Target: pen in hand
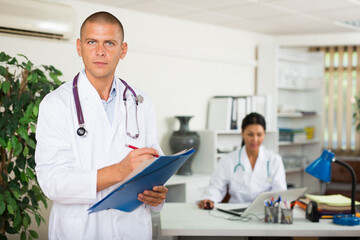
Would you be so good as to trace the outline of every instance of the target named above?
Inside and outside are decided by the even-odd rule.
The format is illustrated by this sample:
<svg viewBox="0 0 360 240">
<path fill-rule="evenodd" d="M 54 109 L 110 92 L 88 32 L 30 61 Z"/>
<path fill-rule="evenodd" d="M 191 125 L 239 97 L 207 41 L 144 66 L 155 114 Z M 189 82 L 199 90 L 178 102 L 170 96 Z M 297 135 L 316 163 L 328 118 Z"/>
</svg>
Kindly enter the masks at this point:
<svg viewBox="0 0 360 240">
<path fill-rule="evenodd" d="M 137 147 L 133 146 L 129 144 L 125 144 L 126 147 L 130 148 L 135 150 L 136 149 L 140 149 Z M 155 154 L 157 155 L 153 155 L 154 157 L 159 158 L 159 155 Z"/>
</svg>

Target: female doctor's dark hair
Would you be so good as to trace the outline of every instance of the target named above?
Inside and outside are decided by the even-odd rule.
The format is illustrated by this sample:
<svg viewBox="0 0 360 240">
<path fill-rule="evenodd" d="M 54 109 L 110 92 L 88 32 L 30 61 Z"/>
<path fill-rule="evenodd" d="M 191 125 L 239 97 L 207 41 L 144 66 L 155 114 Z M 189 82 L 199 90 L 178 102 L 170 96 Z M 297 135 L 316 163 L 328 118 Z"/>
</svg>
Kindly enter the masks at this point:
<svg viewBox="0 0 360 240">
<path fill-rule="evenodd" d="M 262 115 L 255 112 L 253 112 L 249 114 L 243 119 L 241 127 L 243 133 L 245 129 L 248 125 L 255 124 L 260 124 L 264 129 L 265 132 L 266 130 L 266 122 L 263 116 Z M 242 142 L 242 146 L 246 145 L 245 144 L 243 139 Z"/>
</svg>

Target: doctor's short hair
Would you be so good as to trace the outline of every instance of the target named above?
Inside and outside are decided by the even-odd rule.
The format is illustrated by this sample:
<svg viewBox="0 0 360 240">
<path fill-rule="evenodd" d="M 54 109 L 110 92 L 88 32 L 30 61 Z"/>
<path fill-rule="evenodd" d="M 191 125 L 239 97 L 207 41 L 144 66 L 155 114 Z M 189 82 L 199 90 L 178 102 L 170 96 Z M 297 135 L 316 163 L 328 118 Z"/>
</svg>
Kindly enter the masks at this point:
<svg viewBox="0 0 360 240">
<path fill-rule="evenodd" d="M 82 39 L 82 35 L 84 27 L 87 24 L 85 23 L 90 23 L 109 24 L 113 24 L 118 25 L 122 34 L 122 43 L 124 40 L 124 29 L 122 23 L 119 21 L 120 20 L 110 13 L 105 11 L 100 11 L 92 14 L 88 17 L 85 20 L 81 26 L 80 31 L 80 39 Z"/>
<path fill-rule="evenodd" d="M 261 114 L 254 112 L 251 113 L 245 116 L 245 118 L 243 119 L 241 127 L 242 131 L 244 131 L 247 126 L 253 124 L 257 124 L 261 125 L 264 129 L 265 132 L 266 130 L 266 123 L 265 119 Z"/>
</svg>

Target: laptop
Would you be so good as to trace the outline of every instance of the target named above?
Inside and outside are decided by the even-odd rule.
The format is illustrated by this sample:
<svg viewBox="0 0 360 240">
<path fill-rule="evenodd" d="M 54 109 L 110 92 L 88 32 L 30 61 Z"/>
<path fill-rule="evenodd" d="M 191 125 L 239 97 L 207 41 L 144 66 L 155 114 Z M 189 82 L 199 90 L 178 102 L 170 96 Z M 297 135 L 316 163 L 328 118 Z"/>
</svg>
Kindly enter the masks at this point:
<svg viewBox="0 0 360 240">
<path fill-rule="evenodd" d="M 286 201 L 290 202 L 295 200 L 302 195 L 303 195 L 307 188 L 305 187 L 303 188 L 291 189 L 282 191 L 264 192 L 260 193 L 247 207 L 244 207 L 244 204 L 230 204 L 217 204 L 216 207 L 217 210 L 238 216 L 242 216 L 244 217 L 250 214 L 261 215 L 259 214 L 264 214 L 264 201 L 268 200 L 272 198 L 277 199 L 280 194 L 282 201 Z M 240 207 L 236 207 L 236 205 L 239 206 Z"/>
</svg>

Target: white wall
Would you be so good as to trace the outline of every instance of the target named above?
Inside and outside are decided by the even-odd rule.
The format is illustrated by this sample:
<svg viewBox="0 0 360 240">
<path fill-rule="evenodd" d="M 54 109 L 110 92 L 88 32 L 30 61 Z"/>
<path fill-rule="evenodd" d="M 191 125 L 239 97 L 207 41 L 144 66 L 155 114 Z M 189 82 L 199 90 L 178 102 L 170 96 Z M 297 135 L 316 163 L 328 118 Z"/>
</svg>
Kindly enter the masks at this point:
<svg viewBox="0 0 360 240">
<path fill-rule="evenodd" d="M 125 39 L 129 45 L 128 56 L 118 65 L 117 74 L 131 84 L 143 90 L 154 100 L 157 116 L 159 140 L 164 151 L 169 154 L 168 139 L 171 132 L 179 126 L 173 116 L 178 115 L 193 115 L 190 125 L 191 130 L 200 130 L 205 128 L 206 120 L 207 102 L 212 95 L 239 94 L 254 94 L 255 52 L 256 45 L 260 42 L 271 42 L 272 38 L 268 36 L 181 20 L 136 12 L 107 6 L 67 0 L 62 2 L 73 6 L 76 16 L 75 32 L 74 38 L 69 41 L 62 41 L 0 35 L 1 50 L 13 55 L 17 53 L 21 53 L 27 56 L 37 64 L 52 64 L 64 73 L 62 81 L 69 81 L 82 67 L 82 63 L 76 52 L 75 43 L 81 23 L 91 13 L 102 10 L 110 11 L 122 21 L 125 29 Z"/>
</svg>

